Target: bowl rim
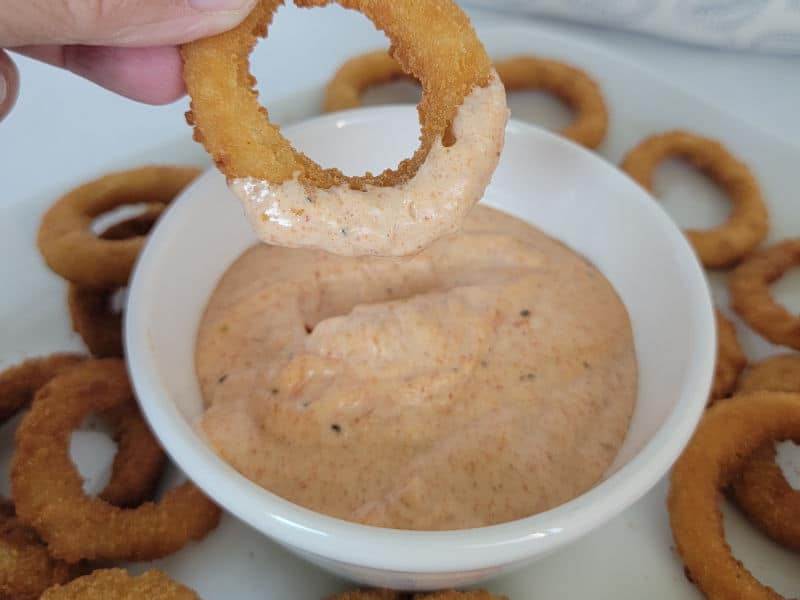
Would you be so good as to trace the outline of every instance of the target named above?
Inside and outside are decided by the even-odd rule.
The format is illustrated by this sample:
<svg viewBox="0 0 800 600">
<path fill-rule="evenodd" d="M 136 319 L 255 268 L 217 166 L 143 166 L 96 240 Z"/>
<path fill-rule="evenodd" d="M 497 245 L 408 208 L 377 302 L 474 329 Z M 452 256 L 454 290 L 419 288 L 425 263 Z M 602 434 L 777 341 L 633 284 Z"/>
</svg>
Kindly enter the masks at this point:
<svg viewBox="0 0 800 600">
<path fill-rule="evenodd" d="M 702 415 L 711 385 L 716 353 L 716 331 L 710 290 L 702 268 L 685 237 L 663 208 L 647 192 L 602 157 L 555 134 L 535 126 L 511 118 L 508 131 L 549 138 L 549 143 L 566 144 L 584 160 L 600 161 L 619 185 L 633 188 L 660 222 L 689 285 L 684 289 L 691 311 L 695 341 L 693 359 L 689 361 L 681 396 L 656 433 L 626 464 L 593 488 L 562 505 L 538 514 L 497 525 L 453 531 L 415 531 L 388 529 L 354 523 L 312 511 L 281 498 L 239 474 L 205 444 L 186 421 L 160 385 L 144 318 L 148 281 L 157 269 L 150 269 L 169 240 L 164 233 L 179 212 L 169 209 L 149 237 L 132 274 L 124 323 L 125 354 L 131 380 L 144 416 L 175 464 L 225 510 L 252 527 L 290 548 L 321 558 L 383 571 L 423 573 L 462 572 L 524 562 L 535 554 L 545 554 L 572 541 L 619 514 L 646 493 L 664 476 L 686 445 Z M 395 118 L 399 111 L 414 110 L 413 105 L 384 105 L 317 116 L 286 128 L 287 135 L 337 122 Z M 217 175 L 213 167 L 185 189 L 172 205 L 182 205 L 210 177 Z"/>
</svg>

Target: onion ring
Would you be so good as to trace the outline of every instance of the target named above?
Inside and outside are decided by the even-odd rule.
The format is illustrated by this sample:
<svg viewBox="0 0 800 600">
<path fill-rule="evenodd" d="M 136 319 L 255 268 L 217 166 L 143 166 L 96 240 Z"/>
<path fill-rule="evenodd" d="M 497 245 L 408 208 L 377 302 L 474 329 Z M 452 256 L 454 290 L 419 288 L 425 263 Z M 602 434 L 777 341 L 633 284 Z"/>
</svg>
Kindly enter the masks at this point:
<svg viewBox="0 0 800 600">
<path fill-rule="evenodd" d="M 414 79 L 405 73 L 399 63 L 390 56 L 386 50 L 377 50 L 356 56 L 346 61 L 337 71 L 326 87 L 323 102 L 323 111 L 326 113 L 361 107 L 361 96 L 369 87 L 399 79 Z"/>
<path fill-rule="evenodd" d="M 0 424 L 13 417 L 16 413 L 29 405 L 37 391 L 53 378 L 64 373 L 84 360 L 85 356 L 69 353 L 56 353 L 46 357 L 30 358 L 19 364 L 8 368 L 0 373 Z"/>
<path fill-rule="evenodd" d="M 707 598 L 747 598 L 751 600 L 776 600 L 782 597 L 773 590 L 762 584 L 733 556 L 724 536 L 722 516 L 718 504 L 720 491 L 728 486 L 757 449 L 765 444 L 786 439 L 800 440 L 800 395 L 775 392 L 761 392 L 737 396 L 716 404 L 707 411 L 691 441 L 673 468 L 668 498 L 670 521 L 677 549 L 684 561 L 688 577 Z"/>
<path fill-rule="evenodd" d="M 733 497 L 740 508 L 755 525 L 773 540 L 792 550 L 800 552 L 800 492 L 790 486 L 776 460 L 776 451 L 773 443 L 768 443 L 757 450 L 752 458 L 748 461 L 734 481 L 731 489 Z M 753 365 L 744 374 L 736 393 L 747 393 L 765 391 L 800 393 L 800 355 L 788 354 L 773 356 Z"/>
<path fill-rule="evenodd" d="M 198 595 L 187 587 L 173 580 L 159 570 L 151 569 L 138 576 L 132 576 L 124 569 L 102 569 L 77 579 L 66 585 L 55 586 L 48 590 L 41 596 L 41 600 L 200 600 Z"/>
<path fill-rule="evenodd" d="M 773 299 L 769 286 L 783 276 L 791 267 L 800 265 L 800 239 L 784 241 L 762 250 L 749 257 L 730 274 L 728 281 L 732 307 L 752 328 L 773 343 L 800 350 L 800 319 Z"/>
<path fill-rule="evenodd" d="M 656 168 L 663 160 L 670 158 L 682 158 L 715 181 L 728 195 L 733 208 L 726 222 L 715 228 L 704 230 L 687 230 L 685 233 L 703 265 L 708 268 L 726 268 L 736 264 L 766 238 L 768 231 L 768 212 L 757 181 L 746 164 L 741 162 L 717 141 L 684 131 L 674 131 L 647 138 L 629 153 L 622 162 L 621 168 L 643 187 L 652 192 L 654 188 L 653 175 Z"/>
<path fill-rule="evenodd" d="M 38 600 L 45 590 L 54 585 L 64 583 L 83 573 L 83 565 L 71 565 L 52 558 L 49 554 L 46 547 L 34 530 L 21 524 L 16 518 L 13 504 L 3 499 L 0 503 L 0 559 L 0 598 L 15 600 Z"/>
<path fill-rule="evenodd" d="M 162 473 L 166 460 L 166 456 L 143 419 L 136 406 L 127 405 L 103 414 L 112 431 L 112 436 L 117 445 L 110 480 L 98 496 L 115 505 L 124 507 L 136 505 L 151 497 Z M 29 359 L 0 373 L 0 415 L 6 420 L 28 405 L 38 391 L 53 379 L 68 372 L 87 359 L 78 354 L 54 354 L 47 357 Z"/>
<path fill-rule="evenodd" d="M 252 225 L 263 241 L 277 245 L 318 247 L 339 254 L 405 255 L 415 253 L 442 235 L 454 232 L 469 209 L 479 200 L 497 164 L 508 114 L 504 90 L 465 13 L 451 0 L 420 2 L 396 2 L 392 0 L 336 0 L 341 6 L 361 12 L 392 41 L 389 53 L 407 73 L 421 81 L 423 92 L 418 108 L 422 141 L 412 157 L 379 174 L 348 177 L 336 168 L 325 169 L 292 147 L 259 104 L 247 60 L 259 37 L 264 37 L 282 0 L 260 0 L 247 18 L 231 31 L 183 45 L 184 76 L 192 101 L 187 120 L 195 129 L 194 138 L 203 144 L 245 206 Z M 294 0 L 298 7 L 326 6 L 334 0 Z M 446 148 L 445 141 L 456 141 Z"/>
<path fill-rule="evenodd" d="M 562 136 L 591 149 L 598 148 L 605 139 L 608 127 L 608 110 L 600 87 L 588 73 L 574 66 L 555 60 L 532 56 L 518 56 L 507 60 L 496 62 L 495 67 L 507 91 L 526 90 L 541 90 L 551 93 L 570 107 L 575 113 L 574 122 L 558 133 Z"/>
<path fill-rule="evenodd" d="M 194 167 L 150 166 L 123 172 L 113 173 L 74 189 L 57 201 L 45 214 L 40 224 L 37 243 L 44 260 L 53 271 L 72 282 L 93 287 L 105 288 L 125 285 L 144 241 L 144 237 L 138 236 L 120 240 L 103 240 L 94 235 L 90 228 L 94 218 L 119 206 L 142 203 L 167 204 L 201 172 Z"/>
<path fill-rule="evenodd" d="M 747 364 L 747 359 L 739 343 L 734 326 L 718 308 L 715 312 L 717 327 L 717 358 L 710 400 L 710 405 L 720 399 L 728 397 L 734 391 L 738 377 Z"/>
<path fill-rule="evenodd" d="M 123 356 L 122 327 L 122 319 L 120 314 L 113 311 L 111 307 L 111 299 L 119 288 L 95 288 L 71 283 L 68 290 L 68 306 L 73 328 L 81 337 L 92 355 L 99 358 Z M 147 235 L 164 210 L 165 205 L 155 205 L 140 215 L 120 222 L 108 228 L 99 237 L 104 240 L 121 240 L 136 237 L 140 238 Z"/>
<path fill-rule="evenodd" d="M 19 520 L 35 529 L 46 542 L 52 555 L 68 562 L 89 559 L 145 561 L 159 558 L 175 552 L 191 541 L 201 539 L 218 524 L 221 510 L 189 482 L 171 490 L 157 503 L 147 502 L 133 509 L 118 508 L 98 497 L 87 496 L 82 489 L 82 480 L 70 457 L 69 448 L 71 432 L 78 427 L 86 415 L 96 412 L 102 413 L 127 406 L 134 407 L 135 403 L 123 362 L 112 358 L 87 361 L 53 380 L 38 393 L 29 412 L 18 429 L 12 464 L 12 488 Z"/>
</svg>

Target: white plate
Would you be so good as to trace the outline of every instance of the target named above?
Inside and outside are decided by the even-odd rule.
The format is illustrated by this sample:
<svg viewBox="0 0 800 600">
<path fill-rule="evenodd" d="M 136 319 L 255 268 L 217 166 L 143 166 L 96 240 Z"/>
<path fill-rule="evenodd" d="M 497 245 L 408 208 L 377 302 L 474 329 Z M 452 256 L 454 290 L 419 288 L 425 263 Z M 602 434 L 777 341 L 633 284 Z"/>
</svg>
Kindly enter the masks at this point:
<svg viewBox="0 0 800 600">
<path fill-rule="evenodd" d="M 532 223 L 585 256 L 605 274 L 625 304 L 631 319 L 639 369 L 638 399 L 625 441 L 604 480 L 582 496 L 544 513 L 493 527 L 443 533 L 401 532 L 358 526 L 305 510 L 277 498 L 238 474 L 210 450 L 192 428 L 204 407 L 194 368 L 195 338 L 207 301 L 223 272 L 257 239 L 220 173 L 213 168 L 181 196 L 160 221 L 140 259 L 130 289 L 125 338 L 129 370 L 144 413 L 165 449 L 195 482 L 232 514 L 331 571 L 370 585 L 400 589 L 439 589 L 478 582 L 552 553 L 622 512 L 656 483 L 676 459 L 702 414 L 711 382 L 715 352 L 713 315 L 705 279 L 690 246 L 666 214 L 632 181 L 591 152 L 539 129 L 512 119 L 507 127 L 505 148 L 484 198 L 486 203 Z M 337 163 L 347 173 L 361 173 L 399 162 L 417 146 L 418 115 L 413 105 L 377 107 L 318 117 L 284 130 L 288 139 L 312 152 L 325 164 Z"/>
<path fill-rule="evenodd" d="M 751 165 L 761 181 L 773 215 L 772 240 L 800 234 L 800 203 L 796 202 L 796 172 L 800 159 L 800 148 L 764 134 L 733 117 L 665 82 L 657 75 L 602 49 L 535 27 L 503 27 L 479 32 L 493 57 L 531 51 L 570 60 L 589 69 L 603 85 L 612 110 L 610 136 L 600 153 L 614 161 L 647 133 L 680 126 L 716 136 Z M 664 503 L 666 487 L 664 483 L 611 523 L 575 544 L 525 570 L 491 583 L 488 588 L 516 599 L 551 598 L 641 599 L 666 600 L 702 598 L 684 577 L 681 563 L 674 556 Z M 0 207 L 0 360 L 4 366 L 27 356 L 56 350 L 81 348 L 79 340 L 71 333 L 64 304 L 64 284 L 43 267 L 34 246 L 35 227 L 40 214 L 67 181 L 76 182 L 66 170 L 59 175 L 60 179 L 34 182 L 23 203 L 9 197 Z M 197 588 L 206 600 L 227 598 L 314 599 L 347 586 L 288 554 L 230 518 L 218 530 L 203 543 L 158 563 L 175 577 Z M 782 551 L 751 528 L 734 512 L 728 512 L 727 532 L 737 555 L 759 577 L 784 595 L 797 595 L 800 585 L 797 555 Z M 666 190 L 666 205 L 683 225 L 712 225 L 725 211 L 711 186 L 676 169 L 665 169 L 658 188 Z M 204 165 L 205 157 L 186 135 L 171 141 L 154 128 L 155 145 L 128 150 L 122 141 L 109 156 L 88 156 L 80 152 L 62 157 L 65 164 L 135 165 L 147 161 L 190 161 Z M 281 122 L 309 116 L 319 109 L 319 87 L 271 105 L 272 113 Z M 777 351 L 755 335 L 740 326 L 745 349 L 752 358 Z M 791 279 L 778 285 L 780 298 L 794 309 L 800 308 L 800 282 Z M 354 39 L 339 40 L 353 52 L 374 47 L 381 36 L 361 35 Z M 11 427 L 3 429 L 1 458 L 7 462 L 13 440 Z M 714 276 L 714 292 L 721 304 L 726 302 L 721 276 Z M 87 122 L 64 129 L 100 136 Z M 148 124 L 148 108 L 129 111 Z M 81 170 L 81 175 L 99 170 L 89 167 Z M 800 468 L 800 460 L 793 460 L 795 469 Z M 512 109 L 521 106 L 512 99 Z"/>
</svg>

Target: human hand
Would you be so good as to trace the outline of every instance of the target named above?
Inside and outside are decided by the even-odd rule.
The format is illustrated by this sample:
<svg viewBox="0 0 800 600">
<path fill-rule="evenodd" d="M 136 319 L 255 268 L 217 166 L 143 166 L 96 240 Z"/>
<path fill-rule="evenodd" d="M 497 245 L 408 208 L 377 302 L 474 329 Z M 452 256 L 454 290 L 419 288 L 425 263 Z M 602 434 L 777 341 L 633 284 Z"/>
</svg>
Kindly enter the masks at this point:
<svg viewBox="0 0 800 600">
<path fill-rule="evenodd" d="M 222 32 L 235 26 L 248 14 L 256 0 L 4 0 L 0 16 L 0 120 L 11 110 L 18 94 L 19 76 L 13 62 L 3 48 L 71 71 L 121 95 L 149 104 L 162 104 L 174 101 L 185 93 L 178 44 Z"/>
</svg>

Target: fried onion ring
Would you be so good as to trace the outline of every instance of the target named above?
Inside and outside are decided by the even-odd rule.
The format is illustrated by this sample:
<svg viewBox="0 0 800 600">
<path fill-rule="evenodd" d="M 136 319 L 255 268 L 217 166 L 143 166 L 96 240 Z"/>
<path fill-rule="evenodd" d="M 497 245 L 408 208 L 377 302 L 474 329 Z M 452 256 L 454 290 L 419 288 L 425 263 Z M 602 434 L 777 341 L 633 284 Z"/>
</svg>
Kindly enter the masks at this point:
<svg viewBox="0 0 800 600">
<path fill-rule="evenodd" d="M 541 90 L 551 93 L 571 108 L 575 114 L 573 122 L 566 128 L 559 132 L 562 136 L 591 149 L 598 148 L 605 139 L 608 127 L 608 111 L 604 97 L 598 84 L 588 73 L 574 66 L 555 60 L 532 56 L 518 56 L 507 60 L 496 62 L 495 67 L 507 92 L 522 90 Z"/>
<path fill-rule="evenodd" d="M 747 359 L 739 343 L 734 326 L 718 308 L 715 312 L 717 327 L 717 358 L 710 400 L 710 405 L 720 399 L 728 397 L 734 391 L 738 377 L 747 364 Z"/>
<path fill-rule="evenodd" d="M 323 102 L 323 111 L 327 113 L 360 107 L 362 95 L 369 87 L 399 79 L 414 79 L 405 73 L 399 63 L 390 56 L 386 50 L 377 50 L 356 56 L 346 61 L 337 71 L 326 87 Z"/>
<path fill-rule="evenodd" d="M 70 353 L 57 353 L 44 357 L 30 358 L 19 364 L 8 368 L 0 373 L 0 423 L 4 422 L 29 405 L 37 391 L 53 378 L 64 373 L 86 359 L 82 355 Z"/>
<path fill-rule="evenodd" d="M 119 288 L 95 288 L 71 283 L 68 290 L 68 306 L 73 328 L 81 337 L 93 356 L 98 358 L 123 357 L 122 326 L 122 319 L 120 314 L 112 310 L 111 299 Z M 105 240 L 118 240 L 146 236 L 165 208 L 165 205 L 155 205 L 140 215 L 120 222 L 108 228 L 99 237 Z"/>
<path fill-rule="evenodd" d="M 442 235 L 455 232 L 467 211 L 479 200 L 497 164 L 508 114 L 504 90 L 465 13 L 451 0 L 434 0 L 427 2 L 396 2 L 392 0 L 336 0 L 341 6 L 361 12 L 392 41 L 389 54 L 422 85 L 422 98 L 418 106 L 422 141 L 412 157 L 377 175 L 346 176 L 336 168 L 325 169 L 292 147 L 259 104 L 253 78 L 248 69 L 248 58 L 259 37 L 264 37 L 282 0 L 260 0 L 247 18 L 234 30 L 183 45 L 184 76 L 192 101 L 187 120 L 195 129 L 195 139 L 203 144 L 242 201 L 254 229 L 264 242 L 288 246 L 313 246 L 340 254 L 404 255 L 414 253 Z M 325 6 L 334 0 L 294 0 L 299 7 Z"/>
<path fill-rule="evenodd" d="M 52 558 L 48 552 L 46 547 L 34 530 L 21 524 L 16 517 L 13 504 L 3 499 L 0 503 L 0 598 L 12 600 L 38 600 L 43 592 L 51 586 L 64 583 L 83 573 L 83 564 L 71 565 Z"/>
<path fill-rule="evenodd" d="M 71 282 L 98 288 L 107 288 L 125 285 L 144 241 L 143 237 L 137 236 L 119 240 L 102 240 L 92 233 L 91 225 L 94 218 L 119 206 L 142 203 L 167 204 L 201 172 L 194 167 L 149 166 L 137 169 L 110 174 L 72 190 L 56 202 L 45 214 L 40 224 L 37 243 L 44 260 L 52 270 Z"/>
<path fill-rule="evenodd" d="M 715 181 L 727 194 L 732 205 L 732 210 L 726 222 L 716 228 L 705 230 L 686 230 L 686 235 L 703 265 L 708 268 L 724 268 L 733 266 L 764 240 L 768 232 L 768 212 L 757 181 L 746 164 L 740 161 L 717 141 L 684 131 L 674 131 L 650 137 L 643 141 L 626 156 L 621 166 L 637 183 L 652 192 L 654 188 L 653 176 L 657 166 L 663 161 L 670 158 L 682 158 Z"/>
<path fill-rule="evenodd" d="M 733 556 L 724 536 L 722 516 L 718 505 L 720 492 L 731 484 L 741 469 L 757 449 L 767 443 L 789 439 L 800 441 L 800 395 L 775 392 L 759 392 L 737 396 L 716 404 L 707 411 L 691 441 L 673 468 L 668 498 L 670 521 L 678 552 L 683 558 L 689 578 L 708 598 L 747 598 L 751 600 L 779 600 L 781 596 L 760 582 Z"/>
<path fill-rule="evenodd" d="M 66 585 L 55 586 L 48 590 L 41 596 L 41 600 L 201 600 L 198 595 L 187 587 L 173 580 L 159 570 L 151 569 L 138 576 L 131 576 L 126 570 L 114 568 L 95 571 L 89 575 L 79 578 Z"/>
<path fill-rule="evenodd" d="M 800 350 L 800 318 L 786 309 L 773 298 L 769 286 L 779 279 L 791 268 L 800 265 L 800 238 L 781 242 L 754 254 L 741 263 L 729 276 L 728 283 L 732 307 L 752 328 L 773 343 Z"/>
<path fill-rule="evenodd" d="M 20 520 L 35 529 L 46 542 L 52 555 L 68 562 L 89 559 L 145 561 L 159 558 L 175 552 L 191 541 L 201 539 L 218 524 L 221 510 L 189 482 L 171 490 L 157 503 L 148 502 L 132 509 L 119 508 L 97 497 L 86 496 L 82 488 L 82 480 L 70 457 L 69 447 L 71 434 L 88 414 L 136 407 L 123 361 L 111 359 L 98 359 L 85 362 L 52 381 L 38 393 L 29 412 L 18 429 L 11 473 L 13 495 Z"/>
<path fill-rule="evenodd" d="M 733 497 L 740 508 L 755 525 L 773 540 L 792 550 L 800 552 L 800 492 L 790 486 L 777 462 L 774 444 L 770 442 L 758 449 L 741 471 L 732 486 Z M 765 391 L 800 393 L 800 354 L 785 354 L 771 357 L 753 365 L 745 372 L 736 393 L 747 393 Z"/>
<path fill-rule="evenodd" d="M 107 412 L 104 416 L 111 429 L 112 436 L 117 445 L 117 450 L 113 464 L 110 480 L 99 496 L 108 502 L 123 507 L 136 505 L 151 497 L 158 482 L 167 458 L 135 405 L 127 405 Z M 50 381 L 67 372 L 87 359 L 78 354 L 54 354 L 47 357 L 29 359 L 0 373 L 0 403 L 2 416 L 7 419 L 28 405 L 36 393 Z"/>
</svg>

